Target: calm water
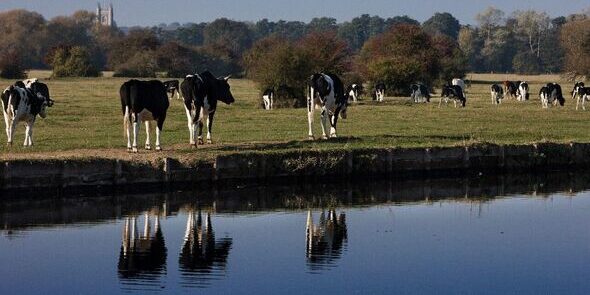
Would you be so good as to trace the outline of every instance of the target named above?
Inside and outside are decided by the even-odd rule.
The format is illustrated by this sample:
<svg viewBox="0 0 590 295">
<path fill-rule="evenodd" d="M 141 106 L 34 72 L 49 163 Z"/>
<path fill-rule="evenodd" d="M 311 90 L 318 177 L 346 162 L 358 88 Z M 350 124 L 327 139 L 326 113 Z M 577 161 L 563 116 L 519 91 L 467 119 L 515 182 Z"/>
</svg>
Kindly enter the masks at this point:
<svg viewBox="0 0 590 295">
<path fill-rule="evenodd" d="M 589 294 L 590 288 L 590 194 L 584 180 L 566 174 L 555 178 L 532 176 L 513 178 L 496 177 L 472 180 L 456 179 L 399 183 L 385 182 L 325 187 L 246 187 L 225 191 L 94 197 L 62 197 L 42 201 L 29 196 L 0 202 L 0 294 L 114 294 L 119 293 L 312 294 L 470 293 Z"/>
</svg>

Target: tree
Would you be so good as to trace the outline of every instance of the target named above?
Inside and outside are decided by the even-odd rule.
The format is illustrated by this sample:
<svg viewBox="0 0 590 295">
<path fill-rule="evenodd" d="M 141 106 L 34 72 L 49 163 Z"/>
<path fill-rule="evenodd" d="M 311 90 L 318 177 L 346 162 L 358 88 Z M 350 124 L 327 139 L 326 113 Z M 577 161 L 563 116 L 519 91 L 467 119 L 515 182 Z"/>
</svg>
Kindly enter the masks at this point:
<svg viewBox="0 0 590 295">
<path fill-rule="evenodd" d="M 564 69 L 574 76 L 590 76 L 590 19 L 582 19 L 584 20 L 571 21 L 561 27 L 561 33 L 560 37 L 562 46 L 565 52 L 565 62 Z"/>
<path fill-rule="evenodd" d="M 336 31 L 338 27 L 337 24 L 337 20 L 334 18 L 324 17 L 320 17 L 322 18 L 313 18 L 310 22 L 307 27 L 309 32 L 317 32 Z"/>
<path fill-rule="evenodd" d="M 457 39 L 459 33 L 460 27 L 459 21 L 449 13 L 437 13 L 422 24 L 423 30 L 432 35 L 438 35 L 440 34 L 448 36 L 455 40 Z"/>
<path fill-rule="evenodd" d="M 124 37 L 113 42 L 113 44 L 109 50 L 108 64 L 111 69 L 116 69 L 130 60 L 136 55 L 146 52 L 154 52 L 161 44 L 153 31 L 145 29 L 133 29 Z"/>
<path fill-rule="evenodd" d="M 501 25 L 505 14 L 502 10 L 497 9 L 491 5 L 483 11 L 477 14 L 475 18 L 479 25 L 479 26 L 485 33 L 487 41 L 490 41 L 494 29 Z"/>
<path fill-rule="evenodd" d="M 526 11 L 517 11 L 514 13 L 517 24 L 517 28 L 518 32 L 525 36 L 531 53 L 540 58 L 542 39 L 546 31 L 548 31 L 550 23 L 550 19 L 545 12 L 537 12 L 533 10 L 528 10 Z"/>
<path fill-rule="evenodd" d="M 72 47 L 62 46 L 63 47 L 57 48 L 53 54 L 53 60 L 51 64 L 53 68 L 53 77 L 95 77 L 100 75 L 100 73 L 94 66 L 92 62 L 91 57 L 87 49 L 83 47 L 77 46 Z"/>
<path fill-rule="evenodd" d="M 354 18 L 350 22 L 346 22 L 340 25 L 338 29 L 338 36 L 346 41 L 350 45 L 351 50 L 356 51 L 360 50 L 366 41 L 370 38 L 382 33 L 385 30 L 386 26 L 385 20 L 377 16 L 371 16 L 367 14 L 364 14 L 359 17 Z"/>
<path fill-rule="evenodd" d="M 198 70 L 195 66 L 196 52 L 187 47 L 181 45 L 175 42 L 169 42 L 158 48 L 156 52 L 157 65 L 159 70 L 166 72 L 168 77 L 183 77 L 189 74 L 198 72 Z"/>
<path fill-rule="evenodd" d="M 21 66 L 27 68 L 43 66 L 43 60 L 46 41 L 46 32 L 45 19 L 40 14 L 23 10 L 8 10 L 10 11 L 0 12 L 0 32 L 2 32 L 2 42 L 0 42 L 0 54 L 7 56 L 14 55 L 14 51 L 18 52 L 19 59 Z"/>
<path fill-rule="evenodd" d="M 21 79 L 26 78 L 26 74 L 24 68 L 21 57 L 18 50 L 14 49 L 8 49 L 0 52 L 0 78 L 9 79 Z"/>
<path fill-rule="evenodd" d="M 323 31 L 325 32 L 313 32 L 307 35 L 298 42 L 297 42 L 302 52 L 307 58 L 311 64 L 311 66 L 308 70 L 307 74 L 310 75 L 317 72 L 328 72 L 340 75 L 346 72 L 350 69 L 350 53 L 346 42 L 338 38 L 335 32 Z"/>
<path fill-rule="evenodd" d="M 386 84 L 388 91 L 394 94 L 408 94 L 409 90 L 409 85 L 418 81 L 431 85 L 438 78 L 440 71 L 440 64 L 438 58 L 438 54 L 436 50 L 430 50 L 433 46 L 432 38 L 418 26 L 413 25 L 401 24 L 393 27 L 382 34 L 369 40 L 365 45 L 362 50 L 357 63 L 361 65 L 363 74 L 373 82 L 382 81 Z"/>
<path fill-rule="evenodd" d="M 534 54 L 528 51 L 523 51 L 525 52 L 520 52 L 515 55 L 513 59 L 513 68 L 514 72 L 521 74 L 538 74 L 543 72 L 543 67 L 540 59 Z"/>
<path fill-rule="evenodd" d="M 449 36 L 443 35 L 438 35 L 433 37 L 433 47 L 436 49 L 438 58 L 440 64 L 439 85 L 450 81 L 454 78 L 462 78 L 465 76 L 467 68 L 467 59 L 463 51 L 459 47 L 458 43 Z"/>
<path fill-rule="evenodd" d="M 306 102 L 305 87 L 308 78 L 311 74 L 310 69 L 311 63 L 301 48 L 285 38 L 275 36 L 262 39 L 256 42 L 253 46 L 244 56 L 244 62 L 247 77 L 257 82 L 261 91 L 268 88 L 279 89 L 287 89 L 286 95 L 278 95 L 275 99 L 275 104 L 279 106 L 293 107 L 304 106 Z"/>
</svg>

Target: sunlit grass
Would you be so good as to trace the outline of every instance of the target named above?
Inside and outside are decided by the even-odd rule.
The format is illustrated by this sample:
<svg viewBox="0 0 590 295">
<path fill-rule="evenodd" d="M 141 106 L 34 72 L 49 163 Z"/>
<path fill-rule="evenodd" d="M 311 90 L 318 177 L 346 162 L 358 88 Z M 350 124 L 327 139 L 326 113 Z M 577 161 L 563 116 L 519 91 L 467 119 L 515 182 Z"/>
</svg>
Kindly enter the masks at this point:
<svg viewBox="0 0 590 295">
<path fill-rule="evenodd" d="M 467 109 L 456 109 L 450 104 L 438 109 L 438 93 L 431 104 L 410 104 L 408 98 L 389 98 L 383 103 L 379 104 L 366 100 L 350 107 L 348 120 L 339 120 L 339 139 L 326 141 L 307 141 L 307 118 L 305 109 L 280 109 L 266 112 L 260 108 L 258 93 L 254 83 L 248 80 L 231 80 L 232 89 L 237 103 L 229 106 L 220 103 L 215 119 L 213 134 L 214 145 L 200 146 L 198 150 L 191 149 L 188 144 L 188 131 L 184 109 L 181 101 L 173 99 L 165 125 L 162 140 L 165 151 L 158 155 L 195 155 L 209 157 L 221 153 L 241 151 L 260 151 L 269 152 L 298 149 L 329 149 L 344 148 L 449 146 L 484 142 L 497 143 L 526 143 L 542 141 L 563 142 L 590 142 L 588 126 L 590 111 L 575 111 L 575 103 L 568 99 L 564 108 L 542 109 L 537 94 L 541 84 L 550 81 L 561 82 L 565 92 L 569 92 L 572 84 L 558 80 L 560 76 L 541 76 L 489 75 L 481 74 L 466 77 L 475 81 L 468 90 Z M 126 79 L 107 77 L 99 78 L 45 79 L 56 102 L 46 119 L 38 119 L 34 131 L 35 147 L 26 149 L 21 146 L 24 136 L 24 127 L 19 126 L 13 148 L 1 143 L 0 152 L 5 156 L 34 152 L 63 152 L 67 155 L 76 155 L 76 151 L 83 150 L 85 155 L 107 155 L 111 152 L 124 153 L 126 141 L 123 136 L 122 116 L 118 92 L 120 86 Z M 489 84 L 506 79 L 529 81 L 531 86 L 531 100 L 523 103 L 507 100 L 500 106 L 492 106 L 489 91 Z M 33 71 L 30 76 L 49 78 L 49 72 Z M 316 113 L 315 135 L 320 135 L 319 114 Z M 2 89 L 14 81 L 0 80 Z M 1 141 L 6 142 L 5 132 L 2 132 Z M 142 129 L 141 144 L 145 137 Z"/>
</svg>

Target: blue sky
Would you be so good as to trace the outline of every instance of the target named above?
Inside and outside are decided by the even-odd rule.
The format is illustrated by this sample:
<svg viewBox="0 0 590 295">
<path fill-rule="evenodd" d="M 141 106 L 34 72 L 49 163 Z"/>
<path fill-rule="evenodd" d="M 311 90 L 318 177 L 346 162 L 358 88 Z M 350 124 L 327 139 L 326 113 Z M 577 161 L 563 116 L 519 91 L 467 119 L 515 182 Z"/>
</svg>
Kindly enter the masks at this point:
<svg viewBox="0 0 590 295">
<path fill-rule="evenodd" d="M 255 21 L 265 18 L 272 20 L 299 20 L 307 22 L 314 17 L 327 16 L 336 18 L 339 22 L 346 21 L 364 13 L 386 17 L 406 14 L 420 21 L 424 21 L 436 12 L 450 12 L 464 24 L 474 24 L 474 15 L 488 6 L 492 5 L 503 10 L 508 14 L 515 10 L 534 9 L 547 12 L 552 16 L 568 15 L 590 7 L 590 0 L 496 0 L 492 1 L 482 0 L 427 0 L 421 1 L 399 0 L 242 0 L 139 0 L 112 0 L 115 10 L 115 20 L 121 26 L 139 25 L 144 26 L 175 22 L 207 22 L 220 17 L 246 21 Z M 95 11 L 97 0 L 0 0 L 0 11 L 18 8 L 22 8 L 39 12 L 49 19 L 58 15 L 67 15 L 81 9 Z"/>
</svg>

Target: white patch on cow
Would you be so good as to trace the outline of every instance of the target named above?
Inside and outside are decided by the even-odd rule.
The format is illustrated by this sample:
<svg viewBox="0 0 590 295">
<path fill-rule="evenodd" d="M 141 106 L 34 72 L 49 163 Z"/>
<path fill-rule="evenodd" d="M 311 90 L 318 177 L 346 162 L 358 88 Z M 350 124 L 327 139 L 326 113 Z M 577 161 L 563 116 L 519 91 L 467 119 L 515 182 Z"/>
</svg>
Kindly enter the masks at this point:
<svg viewBox="0 0 590 295">
<path fill-rule="evenodd" d="M 384 100 L 385 93 L 384 90 L 376 90 L 376 97 L 378 102 L 383 102 Z"/>
<path fill-rule="evenodd" d="M 542 103 L 542 107 L 544 108 L 548 108 L 549 102 L 549 94 L 544 92 L 543 91 L 540 95 L 540 98 Z"/>
</svg>

